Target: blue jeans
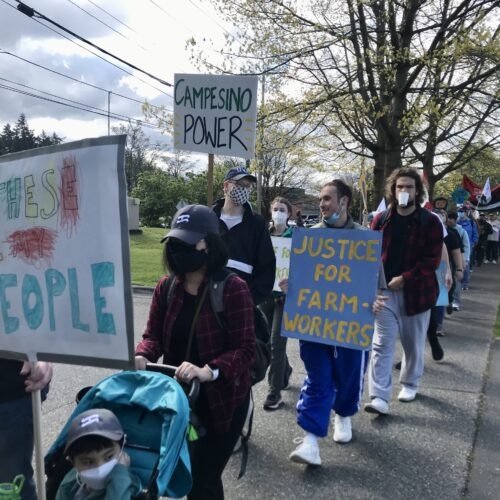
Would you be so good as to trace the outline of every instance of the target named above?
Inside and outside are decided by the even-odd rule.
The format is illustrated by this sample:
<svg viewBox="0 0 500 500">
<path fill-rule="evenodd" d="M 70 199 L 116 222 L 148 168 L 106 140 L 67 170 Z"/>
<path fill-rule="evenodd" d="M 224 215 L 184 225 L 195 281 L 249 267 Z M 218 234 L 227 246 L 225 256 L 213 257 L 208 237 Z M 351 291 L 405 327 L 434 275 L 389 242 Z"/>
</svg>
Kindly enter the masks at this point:
<svg viewBox="0 0 500 500">
<path fill-rule="evenodd" d="M 25 482 L 22 491 L 22 500 L 36 500 L 37 498 L 33 476 L 33 470 L 31 465 L 34 445 L 32 410 L 31 396 L 27 396 L 17 400 L 3 403 L 0 403 L 0 482 L 7 482 L 11 483 L 16 475 L 21 474 L 25 475 Z"/>
</svg>

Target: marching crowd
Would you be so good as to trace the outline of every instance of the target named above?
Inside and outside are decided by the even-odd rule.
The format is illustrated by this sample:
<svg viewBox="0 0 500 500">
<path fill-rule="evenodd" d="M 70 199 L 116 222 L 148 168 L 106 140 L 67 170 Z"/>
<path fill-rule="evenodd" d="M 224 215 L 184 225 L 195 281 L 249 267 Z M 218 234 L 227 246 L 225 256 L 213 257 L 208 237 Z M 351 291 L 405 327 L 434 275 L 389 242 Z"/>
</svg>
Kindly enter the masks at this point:
<svg viewBox="0 0 500 500">
<path fill-rule="evenodd" d="M 244 168 L 229 169 L 224 180 L 224 195 L 212 209 L 197 204 L 184 207 L 173 217 L 171 230 L 165 237 L 163 260 L 169 276 L 161 279 L 154 291 L 147 326 L 135 352 L 136 369 L 145 369 L 146 363 L 159 361 L 177 366 L 176 378 L 186 383 L 198 377 L 202 388 L 192 411 L 202 420 L 205 433 L 190 446 L 193 484 L 188 500 L 224 499 L 222 474 L 252 411 L 251 372 L 259 352 L 254 333 L 255 306 L 259 306 L 269 320 L 271 328 L 268 392 L 262 407 L 269 412 L 283 407 L 282 391 L 288 386 L 292 370 L 286 354 L 287 339 L 280 334 L 289 280 L 281 279 L 279 292 L 273 291 L 276 263 L 271 237 L 291 237 L 292 205 L 280 196 L 271 202 L 271 224 L 252 210 L 248 200 L 257 179 Z M 372 306 L 375 319 L 371 352 L 300 340 L 300 355 L 307 373 L 297 403 L 297 423 L 304 435 L 289 457 L 295 463 L 321 465 L 319 439 L 326 436 L 333 413 L 335 442 L 348 443 L 352 437 L 351 417 L 359 411 L 367 372 L 369 400 L 363 410 L 376 415 L 388 415 L 393 391 L 394 356 L 398 336 L 404 353 L 399 366 L 399 401 L 408 403 L 416 399 L 423 371 L 426 338 L 437 362 L 445 356 L 438 337 L 444 335 L 444 317 L 460 312 L 462 294 L 468 290 L 474 267 L 498 262 L 500 224 L 497 217 L 475 216 L 473 208 L 466 203 L 454 210 L 423 208 L 425 189 L 417 169 L 400 168 L 387 179 L 385 195 L 389 208 L 373 217 L 371 229 L 382 232 L 382 262 L 375 301 Z M 129 460 L 123 450 L 125 437 L 118 421 L 110 412 L 95 411 L 80 415 L 71 425 L 65 452 L 73 468 L 61 486 L 57 498 L 130 498 L 139 490 L 135 480 L 125 480 Z M 0 482 L 11 482 L 18 473 L 26 476 L 22 499 L 36 499 L 31 460 L 33 448 L 30 391 L 44 389 L 44 397 L 53 371 L 50 363 L 31 364 L 0 359 Z M 350 213 L 352 190 L 344 181 L 337 179 L 323 185 L 319 194 L 320 221 L 312 229 L 367 229 L 355 222 Z M 213 306 L 209 289 L 213 284 L 223 283 L 223 322 Z M 442 261 L 449 305 L 437 305 L 439 290 L 436 272 Z M 105 491 L 111 483 L 121 490 Z M 22 417 L 22 434 L 18 431 Z"/>
</svg>

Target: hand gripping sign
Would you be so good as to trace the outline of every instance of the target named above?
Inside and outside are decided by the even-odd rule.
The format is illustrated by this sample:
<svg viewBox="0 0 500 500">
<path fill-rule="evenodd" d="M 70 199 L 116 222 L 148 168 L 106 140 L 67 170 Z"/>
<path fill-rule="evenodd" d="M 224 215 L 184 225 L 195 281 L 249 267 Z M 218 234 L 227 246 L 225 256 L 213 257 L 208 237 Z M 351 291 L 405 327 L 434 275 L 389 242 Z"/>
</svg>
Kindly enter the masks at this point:
<svg viewBox="0 0 500 500">
<path fill-rule="evenodd" d="M 379 232 L 366 230 L 318 229 L 306 229 L 298 228 L 293 233 L 292 242 L 288 292 L 286 298 L 282 326 L 282 335 L 291 338 L 363 350 L 371 349 L 374 318 L 372 306 L 376 296 L 378 275 L 380 268 L 381 236 Z"/>
</svg>

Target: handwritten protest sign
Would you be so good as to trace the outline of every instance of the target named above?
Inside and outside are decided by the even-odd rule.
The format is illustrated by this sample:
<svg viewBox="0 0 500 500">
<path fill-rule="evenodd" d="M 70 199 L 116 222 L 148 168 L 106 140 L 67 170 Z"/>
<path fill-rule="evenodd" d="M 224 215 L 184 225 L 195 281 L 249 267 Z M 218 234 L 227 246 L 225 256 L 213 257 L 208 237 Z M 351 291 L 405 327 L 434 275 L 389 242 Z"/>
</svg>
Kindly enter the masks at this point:
<svg viewBox="0 0 500 500">
<path fill-rule="evenodd" d="M 291 238 L 286 238 L 273 236 L 271 237 L 276 259 L 276 269 L 275 280 L 273 288 L 274 291 L 282 291 L 278 285 L 279 281 L 284 278 L 288 278 L 290 261 Z"/>
<path fill-rule="evenodd" d="M 111 136 L 38 149 L 0 157 L 0 356 L 6 356 L 121 368 L 130 367 L 133 359 L 133 324 L 124 158 L 125 136 Z"/>
<path fill-rule="evenodd" d="M 371 308 L 376 296 L 378 273 L 380 266 L 381 236 L 379 232 L 365 230 L 317 229 L 306 229 L 298 228 L 293 232 L 290 264 L 289 287 L 285 303 L 282 327 L 282 336 L 321 343 L 365 350 L 370 349 L 373 332 L 373 315 Z"/>
<path fill-rule="evenodd" d="M 174 147 L 178 149 L 241 157 L 249 159 L 254 158 L 257 105 L 257 88 L 258 78 L 254 76 L 233 76 L 182 74 L 175 74 L 174 79 Z"/>
<path fill-rule="evenodd" d="M 446 263 L 442 260 L 436 272 L 436 276 L 438 281 L 439 288 L 439 292 L 436 304 L 436 306 L 445 306 L 449 305 L 449 301 L 448 292 L 445 281 L 446 275 Z"/>
</svg>

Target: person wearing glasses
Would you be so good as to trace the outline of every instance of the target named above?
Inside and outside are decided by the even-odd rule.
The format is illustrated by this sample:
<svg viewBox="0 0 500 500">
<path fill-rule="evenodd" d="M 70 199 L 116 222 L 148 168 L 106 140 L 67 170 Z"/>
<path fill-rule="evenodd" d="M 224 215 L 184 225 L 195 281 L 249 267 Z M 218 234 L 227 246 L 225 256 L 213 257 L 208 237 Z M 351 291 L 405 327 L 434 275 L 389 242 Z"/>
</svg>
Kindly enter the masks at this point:
<svg viewBox="0 0 500 500">
<path fill-rule="evenodd" d="M 246 281 L 249 287 L 255 304 L 260 304 L 270 296 L 274 284 L 276 263 L 271 237 L 265 220 L 261 215 L 254 213 L 249 202 L 250 195 L 256 183 L 256 178 L 248 172 L 245 167 L 236 167 L 229 170 L 225 176 L 223 186 L 224 198 L 218 200 L 213 208 L 220 221 L 220 233 L 229 250 L 229 259 L 226 267 L 230 268 Z"/>
</svg>

